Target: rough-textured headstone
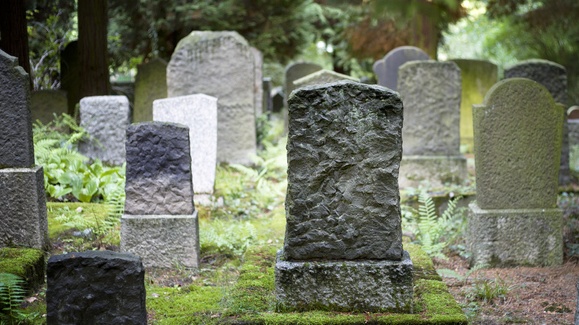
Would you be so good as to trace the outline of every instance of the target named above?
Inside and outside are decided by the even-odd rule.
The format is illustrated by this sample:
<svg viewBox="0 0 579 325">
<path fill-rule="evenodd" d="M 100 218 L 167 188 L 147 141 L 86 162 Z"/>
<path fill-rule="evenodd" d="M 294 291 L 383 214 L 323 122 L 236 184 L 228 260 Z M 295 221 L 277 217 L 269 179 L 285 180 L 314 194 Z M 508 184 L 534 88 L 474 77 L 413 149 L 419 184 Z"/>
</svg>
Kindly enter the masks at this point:
<svg viewBox="0 0 579 325">
<path fill-rule="evenodd" d="M 473 135 L 472 104 L 481 104 L 487 91 L 498 81 L 498 67 L 490 61 L 482 60 L 458 59 L 451 60 L 456 63 L 461 70 L 462 86 L 462 91 L 460 113 L 460 137 L 461 145 L 466 146 L 466 151 L 471 152 L 474 145 Z"/>
<path fill-rule="evenodd" d="M 156 121 L 180 123 L 188 126 L 189 130 L 191 161 L 191 170 L 193 177 L 193 185 L 196 201 L 209 202 L 209 196 L 213 194 L 215 178 L 217 158 L 217 99 L 213 97 L 201 94 L 184 96 L 156 100 L 153 105 L 153 119 Z"/>
<path fill-rule="evenodd" d="M 566 108 L 568 105 L 568 91 L 566 70 L 563 66 L 551 61 L 538 59 L 533 59 L 520 62 L 505 69 L 504 74 L 504 78 L 525 78 L 533 80 L 546 87 L 556 102 L 563 104 Z M 567 114 L 563 112 L 564 119 L 559 176 L 559 185 L 565 185 L 571 182 L 569 163 L 569 148 L 568 131 Z"/>
<path fill-rule="evenodd" d="M 285 98 L 286 104 L 291 92 L 297 87 L 294 85 L 294 81 L 317 71 L 322 70 L 322 67 L 318 64 L 306 62 L 298 62 L 288 65 L 285 69 L 285 83 L 283 87 L 283 93 L 285 94 Z"/>
<path fill-rule="evenodd" d="M 434 186 L 440 186 L 446 182 L 461 183 L 466 177 L 466 160 L 460 153 L 460 111 L 461 89 L 461 75 L 460 70 L 456 64 L 452 62 L 422 61 L 414 61 L 403 64 L 399 69 L 398 82 L 398 90 L 404 103 L 403 156 L 400 172 L 400 187 L 416 186 L 423 181 L 427 181 Z"/>
<path fill-rule="evenodd" d="M 153 101 L 157 99 L 167 98 L 167 83 L 166 78 L 167 62 L 159 58 L 156 58 L 146 63 L 139 65 L 135 81 L 135 102 L 132 119 L 133 123 L 144 122 L 153 120 Z"/>
<path fill-rule="evenodd" d="M 257 48 L 251 47 L 250 49 L 254 56 L 254 62 L 255 72 L 254 76 L 255 80 L 254 86 L 255 106 L 255 111 L 256 119 L 260 117 L 264 113 L 263 100 L 263 55 Z"/>
<path fill-rule="evenodd" d="M 398 183 L 397 179 L 402 147 L 402 102 L 396 93 L 379 86 L 362 84 L 349 81 L 340 81 L 319 86 L 308 86 L 295 90 L 289 100 L 288 168 L 288 191 L 286 199 L 287 224 L 283 251 L 279 254 L 276 266 L 276 294 L 283 308 L 298 310 L 321 308 L 333 310 L 384 310 L 399 311 L 412 309 L 412 263 L 402 249 Z"/>
<path fill-rule="evenodd" d="M 29 79 L 28 75 L 23 68 L 18 65 L 18 59 L 0 50 L 0 85 L 2 85 L 0 91 L 0 168 L 13 167 L 22 167 L 26 168 L 34 166 L 34 151 L 32 138 L 31 117 L 29 106 L 30 100 Z"/>
<path fill-rule="evenodd" d="M 80 126 L 86 130 L 91 139 L 84 141 L 79 144 L 79 151 L 91 158 L 98 159 L 109 164 L 120 165 L 125 161 L 125 142 L 126 130 L 129 124 L 129 100 L 124 96 L 94 96 L 81 99 L 80 104 Z"/>
<path fill-rule="evenodd" d="M 419 48 L 412 46 L 402 46 L 394 49 L 387 53 L 382 60 L 384 64 L 376 63 L 374 65 L 374 71 L 377 76 L 378 84 L 394 90 L 398 90 L 398 70 L 405 62 L 420 60 L 430 60 L 429 55 Z"/>
<path fill-rule="evenodd" d="M 61 59 L 60 63 L 61 67 L 60 76 L 61 74 L 61 89 L 67 92 L 68 112 L 70 115 L 74 115 L 76 103 L 77 105 L 81 99 L 80 90 L 80 60 L 78 52 L 78 41 L 69 42 L 60 54 Z"/>
<path fill-rule="evenodd" d="M 146 267 L 172 267 L 178 265 L 191 268 L 199 267 L 199 235 L 197 213 L 194 208 L 189 137 L 189 130 L 187 126 L 173 123 L 153 122 L 145 122 L 131 125 L 127 130 L 127 166 L 125 191 L 126 195 L 125 212 L 121 219 L 121 251 L 125 251 L 141 256 Z"/>
<path fill-rule="evenodd" d="M 256 150 L 255 97 L 254 93 L 255 77 L 254 56 L 246 40 L 236 32 L 226 31 L 222 32 L 194 31 L 178 43 L 167 69 L 167 77 L 168 97 L 185 96 L 195 94 L 204 94 L 218 98 L 218 148 L 217 158 L 219 162 L 249 164 Z"/>
<path fill-rule="evenodd" d="M 357 78 L 327 70 L 323 69 L 298 79 L 294 81 L 294 85 L 297 89 L 305 86 L 314 85 L 319 85 L 332 82 L 343 80 L 349 80 L 357 82 L 361 81 Z"/>
<path fill-rule="evenodd" d="M 477 201 L 470 205 L 470 211 L 467 241 L 472 254 L 472 263 L 493 266 L 535 265 L 553 265 L 562 263 L 562 213 L 557 207 L 558 170 L 561 144 L 563 119 L 562 107 L 556 104 L 546 88 L 529 79 L 514 78 L 499 82 L 489 90 L 482 105 L 474 105 L 473 110 L 475 145 Z"/>
<path fill-rule="evenodd" d="M 33 91 L 31 95 L 31 107 L 30 105 L 32 121 L 40 120 L 44 125 L 54 120 L 54 115 L 60 116 L 61 115 L 68 112 L 67 103 L 67 96 L 65 91 L 57 90 L 41 90 L 37 91 Z"/>
<path fill-rule="evenodd" d="M 110 251 L 88 251 L 86 252 L 52 256 L 48 261 L 47 272 L 47 289 L 46 293 L 47 309 L 47 324 L 51 325 L 102 324 L 147 324 L 145 277 L 145 270 L 140 258 L 134 255 L 118 253 Z"/>
</svg>

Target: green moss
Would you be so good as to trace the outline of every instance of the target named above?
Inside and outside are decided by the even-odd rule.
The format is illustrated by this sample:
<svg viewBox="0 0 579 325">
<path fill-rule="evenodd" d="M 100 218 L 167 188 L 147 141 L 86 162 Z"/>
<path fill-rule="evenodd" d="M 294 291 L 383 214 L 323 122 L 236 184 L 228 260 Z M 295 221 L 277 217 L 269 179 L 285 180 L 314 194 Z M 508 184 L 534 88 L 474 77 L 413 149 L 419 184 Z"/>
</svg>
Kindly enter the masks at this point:
<svg viewBox="0 0 579 325">
<path fill-rule="evenodd" d="M 193 285 L 184 288 L 178 287 L 148 287 L 146 301 L 148 312 L 158 321 L 157 324 L 196 324 L 192 320 L 197 318 L 202 319 L 209 319 L 220 312 L 221 308 L 219 303 L 222 298 L 223 292 L 221 288 L 214 286 L 200 286 Z"/>
<path fill-rule="evenodd" d="M 0 273 L 10 273 L 22 277 L 27 284 L 27 290 L 30 292 L 35 290 L 44 282 L 45 262 L 45 256 L 43 251 L 41 250 L 29 248 L 0 248 Z"/>
<path fill-rule="evenodd" d="M 69 231 L 74 229 L 74 227 L 56 219 L 59 216 L 63 214 L 69 214 L 78 213 L 95 218 L 99 220 L 105 220 L 109 214 L 109 210 L 105 204 L 70 202 L 47 202 L 47 214 L 49 227 L 49 237 L 51 240 L 55 239 Z M 78 209 L 81 212 L 77 212 Z"/>
<path fill-rule="evenodd" d="M 404 243 L 404 249 L 407 250 L 410 255 L 414 268 L 414 279 L 426 279 L 442 281 L 441 277 L 437 273 L 431 258 L 421 249 L 419 245 L 408 243 Z"/>
</svg>

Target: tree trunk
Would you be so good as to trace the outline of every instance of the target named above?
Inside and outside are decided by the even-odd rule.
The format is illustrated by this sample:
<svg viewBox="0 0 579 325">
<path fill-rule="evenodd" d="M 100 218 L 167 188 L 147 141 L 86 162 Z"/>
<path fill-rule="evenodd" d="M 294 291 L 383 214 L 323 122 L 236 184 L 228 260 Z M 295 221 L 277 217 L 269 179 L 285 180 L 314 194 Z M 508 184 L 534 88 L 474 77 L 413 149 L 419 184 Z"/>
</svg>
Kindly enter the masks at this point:
<svg viewBox="0 0 579 325">
<path fill-rule="evenodd" d="M 27 28 L 26 13 L 26 1 L 20 0 L 0 0 L 0 49 L 9 54 L 18 58 L 19 65 L 23 67 L 30 77 L 30 72 L 29 52 Z"/>
<path fill-rule="evenodd" d="M 107 41 L 107 25 L 108 21 L 107 14 L 107 0 L 78 0 L 78 20 L 79 34 L 78 45 L 80 65 L 80 98 L 88 96 L 107 95 L 110 93 L 109 68 Z"/>
<path fill-rule="evenodd" d="M 440 37 L 440 32 L 435 24 L 432 19 L 422 14 L 418 14 L 413 19 L 411 23 L 411 36 L 410 44 L 418 47 L 424 50 L 432 59 L 437 60 L 437 53 L 438 45 Z"/>
</svg>

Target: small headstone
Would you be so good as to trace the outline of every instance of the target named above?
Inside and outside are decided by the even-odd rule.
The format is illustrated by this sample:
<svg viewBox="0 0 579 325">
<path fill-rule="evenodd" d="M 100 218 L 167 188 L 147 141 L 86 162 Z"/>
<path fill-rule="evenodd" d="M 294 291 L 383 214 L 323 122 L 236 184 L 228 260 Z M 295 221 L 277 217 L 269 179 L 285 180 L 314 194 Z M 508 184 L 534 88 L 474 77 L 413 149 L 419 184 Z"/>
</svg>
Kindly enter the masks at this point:
<svg viewBox="0 0 579 325">
<path fill-rule="evenodd" d="M 460 152 L 460 111 L 461 89 L 461 72 L 457 65 L 452 62 L 422 61 L 412 61 L 401 66 L 399 70 L 398 89 L 404 104 L 403 155 L 400 171 L 400 187 L 416 187 L 422 182 L 429 182 L 431 186 L 441 186 L 445 183 L 460 183 L 466 179 L 466 161 Z"/>
<path fill-rule="evenodd" d="M 263 85 L 263 54 L 257 48 L 251 47 L 250 49 L 254 56 L 254 60 L 255 74 L 254 73 L 255 81 L 254 87 L 255 103 L 255 111 L 256 119 L 260 117 L 264 113 L 264 109 L 262 101 L 263 101 L 263 90 L 264 92 Z"/>
<path fill-rule="evenodd" d="M 314 85 L 319 85 L 332 82 L 343 80 L 349 80 L 357 82 L 361 81 L 357 78 L 327 70 L 323 69 L 298 79 L 294 81 L 294 85 L 297 89 L 305 86 Z"/>
<path fill-rule="evenodd" d="M 538 59 L 532 59 L 520 62 L 505 69 L 504 74 L 504 78 L 526 78 L 537 82 L 547 88 L 555 101 L 562 104 L 567 108 L 568 102 L 567 75 L 565 67 L 554 62 Z M 560 163 L 559 180 L 559 185 L 565 185 L 571 182 L 569 163 L 569 148 L 568 127 L 566 111 L 564 111 L 563 139 L 562 146 Z"/>
<path fill-rule="evenodd" d="M 285 100 L 286 104 L 291 92 L 297 87 L 294 85 L 294 81 L 301 78 L 318 71 L 324 69 L 319 65 L 314 63 L 304 62 L 298 62 L 288 65 L 285 69 L 285 83 L 283 89 L 285 96 Z"/>
<path fill-rule="evenodd" d="M 271 95 L 272 85 L 272 81 L 270 77 L 265 77 L 267 78 L 263 78 L 262 83 L 263 92 L 262 93 L 262 106 L 264 110 L 264 112 L 268 114 L 268 117 L 271 112 L 272 112 L 273 108 L 273 103 Z"/>
<path fill-rule="evenodd" d="M 56 255 L 49 258 L 47 269 L 47 288 L 46 292 L 47 314 L 47 324 L 71 325 L 76 324 L 147 324 L 145 277 L 145 270 L 139 257 L 131 254 L 125 254 L 109 251 L 88 251 L 80 253 L 71 253 L 64 255 Z"/>
<path fill-rule="evenodd" d="M 120 165 L 125 161 L 125 133 L 129 123 L 129 100 L 124 96 L 93 96 L 81 99 L 80 104 L 80 126 L 86 130 L 91 139 L 84 141 L 79 144 L 79 151 L 92 159 L 99 159 L 107 164 Z"/>
<path fill-rule="evenodd" d="M 167 62 L 159 58 L 156 58 L 146 63 L 139 65 L 135 81 L 135 101 L 132 118 L 133 123 L 153 121 L 153 101 L 167 97 L 167 87 L 166 78 Z"/>
<path fill-rule="evenodd" d="M 218 98 L 218 148 L 217 158 L 219 162 L 250 164 L 252 155 L 256 153 L 255 97 L 254 93 L 255 77 L 254 56 L 245 39 L 236 32 L 222 31 L 224 32 L 194 31 L 178 43 L 167 69 L 167 77 L 168 97 L 186 96 L 193 94 L 204 94 Z"/>
<path fill-rule="evenodd" d="M 475 203 L 471 204 L 468 229 L 468 241 L 472 254 L 472 263 L 493 266 L 535 265 L 556 265 L 562 263 L 562 211 L 557 208 L 558 176 L 563 118 L 562 107 L 556 104 L 546 88 L 529 79 L 514 78 L 499 82 L 489 90 L 482 105 L 473 106 L 477 197 Z"/>
<path fill-rule="evenodd" d="M 125 212 L 121 219 L 121 250 L 141 256 L 146 267 L 169 267 L 178 265 L 190 268 L 199 267 L 199 239 L 197 213 L 194 208 L 189 137 L 189 129 L 184 125 L 172 123 L 152 122 L 145 122 L 131 125 L 127 130 L 127 140 L 126 144 L 127 158 L 125 193 L 126 193 Z"/>
<path fill-rule="evenodd" d="M 271 93 L 272 103 L 272 112 L 275 113 L 281 113 L 283 109 L 284 105 L 284 95 L 283 90 L 281 86 L 272 89 Z"/>
<path fill-rule="evenodd" d="M 430 60 L 429 55 L 419 48 L 412 46 L 402 46 L 394 49 L 387 53 L 383 59 L 384 64 L 376 63 L 374 65 L 374 71 L 377 76 L 378 84 L 384 86 L 393 90 L 397 90 L 398 82 L 398 70 L 405 62 L 420 60 Z"/>
<path fill-rule="evenodd" d="M 80 91 L 80 61 L 78 49 L 78 41 L 69 42 L 60 54 L 61 60 L 60 65 L 61 69 L 60 73 L 61 77 L 61 89 L 67 92 L 68 112 L 71 116 L 75 114 L 75 107 L 79 102 L 81 98 Z"/>
<path fill-rule="evenodd" d="M 67 93 L 61 90 L 40 90 L 38 91 L 33 91 L 31 95 L 31 111 L 32 121 L 34 122 L 38 120 L 44 124 L 46 124 L 54 120 L 54 115 L 60 116 L 61 115 L 68 112 L 67 103 Z"/>
<path fill-rule="evenodd" d="M 179 123 L 186 125 L 189 129 L 191 160 L 191 169 L 193 177 L 193 188 L 197 202 L 206 203 L 210 202 L 210 197 L 213 193 L 215 178 L 217 160 L 217 99 L 213 97 L 201 94 L 184 96 L 156 100 L 153 104 L 153 118 L 155 121 Z"/>
<path fill-rule="evenodd" d="M 399 193 L 397 179 L 402 147 L 402 102 L 396 93 L 379 86 L 359 84 L 347 80 L 318 86 L 306 86 L 295 91 L 289 101 L 288 170 L 288 191 L 286 201 L 287 226 L 283 250 L 278 255 L 275 272 L 276 294 L 280 304 L 286 309 L 304 310 L 322 308 L 329 310 L 372 311 L 410 311 L 412 303 L 412 262 L 402 248 Z"/>
</svg>

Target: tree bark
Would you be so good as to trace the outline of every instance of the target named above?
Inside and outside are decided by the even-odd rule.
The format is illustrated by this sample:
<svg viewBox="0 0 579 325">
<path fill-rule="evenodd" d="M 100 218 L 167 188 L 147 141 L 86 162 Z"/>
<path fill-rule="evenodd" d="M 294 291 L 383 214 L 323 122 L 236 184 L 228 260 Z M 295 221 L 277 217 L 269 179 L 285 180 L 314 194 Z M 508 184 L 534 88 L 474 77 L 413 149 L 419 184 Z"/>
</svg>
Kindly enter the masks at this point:
<svg viewBox="0 0 579 325">
<path fill-rule="evenodd" d="M 28 35 L 27 31 L 26 10 L 26 1 L 20 0 L 0 0 L 0 49 L 9 54 L 18 58 L 19 65 L 23 67 L 26 72 L 31 76 L 29 57 Z"/>
<path fill-rule="evenodd" d="M 79 34 L 78 45 L 80 65 L 80 98 L 88 96 L 106 95 L 110 94 L 109 66 L 107 40 L 107 25 L 108 21 L 107 14 L 107 0 L 78 0 L 78 20 Z"/>
</svg>

